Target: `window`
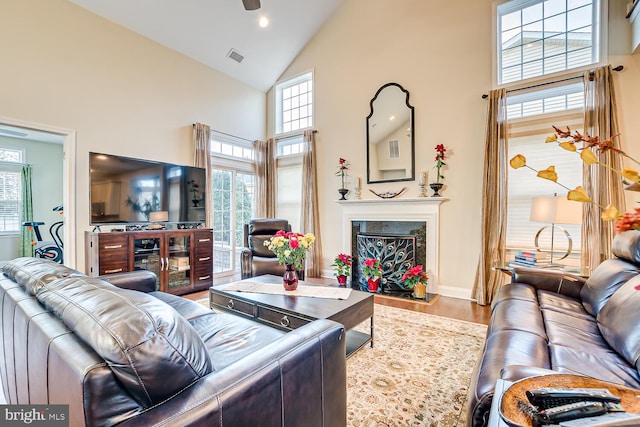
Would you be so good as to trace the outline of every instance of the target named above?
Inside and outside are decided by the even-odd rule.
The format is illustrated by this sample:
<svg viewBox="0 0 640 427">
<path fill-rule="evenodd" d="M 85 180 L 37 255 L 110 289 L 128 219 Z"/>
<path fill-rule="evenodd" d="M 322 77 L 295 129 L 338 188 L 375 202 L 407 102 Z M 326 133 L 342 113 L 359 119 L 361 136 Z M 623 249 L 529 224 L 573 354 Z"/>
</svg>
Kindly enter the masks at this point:
<svg viewBox="0 0 640 427">
<path fill-rule="evenodd" d="M 554 182 L 537 177 L 535 172 L 527 168 L 513 169 L 508 167 L 508 185 L 507 248 L 520 249 L 530 249 L 534 247 L 534 238 L 538 230 L 547 224 L 530 221 L 531 202 L 533 197 L 543 196 L 566 195 L 567 191 Z M 538 170 L 546 169 L 549 165 L 554 165 L 558 174 L 558 182 L 572 189 L 582 184 L 582 162 L 577 154 L 562 149 L 556 144 L 545 144 L 545 138 L 553 133 L 551 125 L 538 129 L 509 137 L 508 145 L 509 159 L 519 153 L 526 157 L 528 165 Z M 581 226 L 577 224 L 560 224 L 572 235 L 574 251 L 579 251 L 581 243 L 580 235 Z M 548 250 L 551 246 L 551 234 L 546 232 L 541 235 L 539 243 L 541 247 Z M 566 247 L 566 241 L 556 230 L 556 251 L 560 251 L 560 246 Z"/>
<path fill-rule="evenodd" d="M 23 161 L 23 151 L 18 149 L 0 148 L 0 233 L 15 233 L 20 231 L 21 189 L 21 164 Z"/>
<path fill-rule="evenodd" d="M 313 127 L 313 86 L 312 73 L 309 72 L 304 74 L 277 84 L 275 88 L 276 134 L 280 134 L 292 132 Z"/>
<path fill-rule="evenodd" d="M 231 275 L 240 271 L 240 253 L 243 246 L 243 228 L 255 214 L 255 176 L 253 172 L 253 161 L 255 154 L 252 144 L 246 140 L 217 132 L 212 130 L 211 144 L 212 152 L 212 173 L 214 248 L 214 273 L 218 276 Z"/>
<path fill-rule="evenodd" d="M 496 24 L 498 45 L 498 84 L 522 80 L 598 63 L 600 50 L 600 4 L 602 0 L 511 0 L 497 6 L 497 20 Z"/>
</svg>

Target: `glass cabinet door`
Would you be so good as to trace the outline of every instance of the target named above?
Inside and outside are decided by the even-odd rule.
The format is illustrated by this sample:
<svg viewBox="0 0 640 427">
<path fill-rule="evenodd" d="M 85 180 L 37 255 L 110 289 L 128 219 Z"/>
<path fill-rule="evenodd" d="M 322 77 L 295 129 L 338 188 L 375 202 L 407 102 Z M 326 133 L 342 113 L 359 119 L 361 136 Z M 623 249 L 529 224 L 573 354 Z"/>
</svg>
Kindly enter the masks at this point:
<svg viewBox="0 0 640 427">
<path fill-rule="evenodd" d="M 171 292 L 181 288 L 192 287 L 191 278 L 190 251 L 190 238 L 188 234 L 167 235 L 168 255 L 168 291 Z"/>
<path fill-rule="evenodd" d="M 155 273 L 157 278 L 156 289 L 160 289 L 160 280 L 162 271 L 164 268 L 164 260 L 161 256 L 161 241 L 160 237 L 144 236 L 144 238 L 136 238 L 133 240 L 134 246 L 134 270 L 147 270 Z"/>
</svg>

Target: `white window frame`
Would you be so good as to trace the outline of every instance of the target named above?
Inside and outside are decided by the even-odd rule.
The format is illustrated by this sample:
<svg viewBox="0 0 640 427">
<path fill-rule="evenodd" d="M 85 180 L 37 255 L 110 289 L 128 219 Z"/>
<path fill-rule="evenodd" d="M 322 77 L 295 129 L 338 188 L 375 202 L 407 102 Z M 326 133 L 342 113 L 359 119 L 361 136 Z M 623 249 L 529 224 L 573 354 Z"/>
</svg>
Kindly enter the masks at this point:
<svg viewBox="0 0 640 427">
<path fill-rule="evenodd" d="M 252 143 L 245 139 L 211 130 L 212 150 L 211 155 L 212 169 L 224 170 L 232 173 L 232 186 L 231 199 L 232 206 L 236 207 L 236 194 L 235 190 L 236 186 L 237 174 L 239 173 L 255 175 L 254 167 L 255 151 Z M 225 277 L 235 275 L 240 272 L 240 263 L 236 262 L 236 254 L 241 248 L 235 245 L 235 240 L 234 238 L 231 261 L 232 265 L 232 270 L 228 271 L 217 272 L 212 275 L 215 277 Z M 217 152 L 213 152 L 213 141 L 218 141 L 242 149 L 243 156 L 229 155 Z M 241 225 L 237 224 L 237 212 L 234 210 L 231 216 L 231 228 L 230 232 L 235 235 L 237 230 Z M 252 156 L 245 156 L 247 150 L 251 150 Z M 255 212 L 255 193 L 254 195 L 254 214 Z"/>
<path fill-rule="evenodd" d="M 511 2 L 515 5 L 527 5 L 520 7 L 525 7 L 545 0 L 505 0 L 493 2 L 492 16 L 492 77 L 493 87 L 508 87 L 527 86 L 542 81 L 553 81 L 568 75 L 575 75 L 580 72 L 600 66 L 605 65 L 608 57 L 608 52 L 607 48 L 608 40 L 608 0 L 594 0 L 593 14 L 597 13 L 596 20 L 593 25 L 598 26 L 598 30 L 593 30 L 593 48 L 597 59 L 593 63 L 586 65 L 570 69 L 542 75 L 521 80 L 511 81 L 507 83 L 501 83 L 499 79 L 501 67 L 500 61 L 501 43 L 499 32 L 500 30 L 498 8 L 506 4 Z"/>
<path fill-rule="evenodd" d="M 21 169 L 24 164 L 25 158 L 25 152 L 23 149 L 8 147 L 0 147 L 0 151 L 9 151 L 18 154 L 18 159 L 14 160 L 0 160 L 0 171 L 4 172 L 17 174 L 18 180 L 18 199 L 16 200 L 17 204 L 18 222 L 16 230 L 4 230 L 0 231 L 0 235 L 8 236 L 11 235 L 16 235 L 20 233 L 21 226 L 20 222 L 21 218 L 22 203 L 21 198 L 22 194 L 21 185 Z"/>
<path fill-rule="evenodd" d="M 277 82 L 274 86 L 274 103 L 274 118 L 275 122 L 274 124 L 275 134 L 279 136 L 284 135 L 301 133 L 305 130 L 314 128 L 314 116 L 315 108 L 314 104 L 315 98 L 315 87 L 313 70 L 310 70 L 293 77 Z M 308 126 L 290 130 L 285 132 L 283 129 L 283 109 L 282 105 L 283 99 L 283 91 L 288 88 L 303 82 L 304 81 L 310 81 L 312 86 L 311 93 L 311 102 L 309 103 L 311 110 Z"/>
</svg>

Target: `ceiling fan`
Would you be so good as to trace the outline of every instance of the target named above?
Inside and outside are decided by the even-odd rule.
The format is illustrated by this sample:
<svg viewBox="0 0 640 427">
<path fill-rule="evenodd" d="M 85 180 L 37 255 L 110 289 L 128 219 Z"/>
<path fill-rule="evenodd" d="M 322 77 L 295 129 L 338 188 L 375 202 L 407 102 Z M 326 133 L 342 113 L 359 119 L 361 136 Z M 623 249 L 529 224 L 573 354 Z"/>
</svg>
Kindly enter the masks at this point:
<svg viewBox="0 0 640 427">
<path fill-rule="evenodd" d="M 260 2 L 260 0 L 242 0 L 245 9 L 250 11 L 251 10 L 256 10 L 260 8 L 261 7 Z"/>
</svg>

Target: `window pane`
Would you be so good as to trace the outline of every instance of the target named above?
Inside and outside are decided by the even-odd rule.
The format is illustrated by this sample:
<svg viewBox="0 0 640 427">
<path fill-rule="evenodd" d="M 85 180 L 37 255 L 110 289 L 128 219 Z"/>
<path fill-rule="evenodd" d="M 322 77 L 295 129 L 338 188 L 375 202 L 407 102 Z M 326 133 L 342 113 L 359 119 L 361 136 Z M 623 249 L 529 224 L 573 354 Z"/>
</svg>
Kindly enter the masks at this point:
<svg viewBox="0 0 640 427">
<path fill-rule="evenodd" d="M 523 9 L 522 14 L 522 24 L 525 25 L 532 22 L 542 20 L 542 2 L 534 5 L 527 8 Z"/>
<path fill-rule="evenodd" d="M 575 10 L 573 10 L 568 12 L 567 17 L 567 27 L 569 31 L 577 29 L 590 26 L 592 22 L 592 12 L 591 5 L 588 5 Z"/>
<path fill-rule="evenodd" d="M 295 78 L 281 84 L 276 85 L 276 99 L 281 98 L 281 102 L 276 104 L 276 133 L 284 133 L 293 131 L 312 126 L 312 118 L 310 116 L 312 112 L 311 104 L 313 99 L 312 90 L 312 76 L 309 72 L 308 74 Z M 310 117 L 306 120 L 300 121 L 299 118 Z M 287 89 L 281 89 L 287 85 Z M 285 93 L 289 95 L 287 100 Z"/>
<path fill-rule="evenodd" d="M 597 49 L 593 46 L 594 34 L 599 17 L 593 12 L 598 10 L 598 0 L 571 0 L 569 9 L 566 0 L 548 0 L 541 3 L 534 3 L 521 0 L 512 0 L 498 6 L 498 17 L 501 25 L 498 29 L 501 42 L 500 51 L 500 60 L 499 83 L 505 83 L 549 74 L 598 62 Z M 580 50 L 580 54 L 572 53 Z M 542 63 L 534 62 L 542 59 Z"/>
</svg>

